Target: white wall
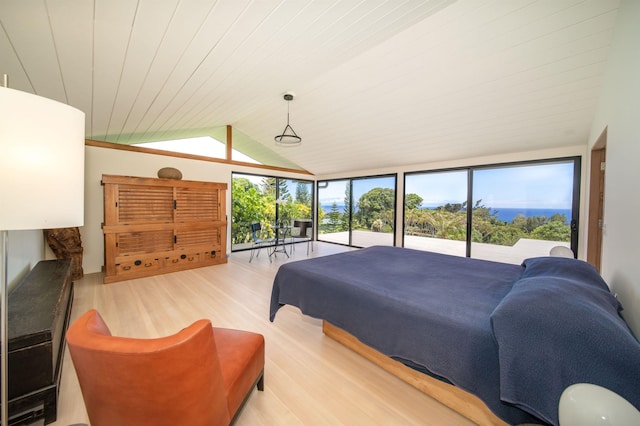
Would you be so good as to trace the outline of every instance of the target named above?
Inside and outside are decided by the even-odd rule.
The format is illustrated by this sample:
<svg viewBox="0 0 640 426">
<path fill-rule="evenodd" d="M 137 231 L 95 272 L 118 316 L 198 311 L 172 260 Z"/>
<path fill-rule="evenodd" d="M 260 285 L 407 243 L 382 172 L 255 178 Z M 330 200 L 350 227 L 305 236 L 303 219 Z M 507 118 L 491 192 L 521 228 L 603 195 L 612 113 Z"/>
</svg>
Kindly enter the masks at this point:
<svg viewBox="0 0 640 426">
<path fill-rule="evenodd" d="M 185 180 L 224 182 L 228 184 L 227 197 L 227 216 L 231 218 L 231 172 L 242 172 L 313 180 L 311 175 L 277 172 L 249 167 L 234 166 L 227 164 L 128 151 L 96 147 L 86 146 L 85 155 L 85 226 L 81 228 L 84 252 L 83 261 L 84 273 L 101 272 L 104 262 L 104 242 L 102 228 L 104 214 L 103 209 L 103 189 L 101 185 L 102 174 L 107 174 L 146 177 L 157 177 L 157 171 L 163 167 L 175 167 L 181 171 Z M 227 252 L 230 252 L 230 238 L 227 238 Z M 230 223 L 227 233 L 230 237 Z"/>
<path fill-rule="evenodd" d="M 604 128 L 608 126 L 606 160 L 603 247 L 602 260 L 602 274 L 614 292 L 618 293 L 625 309 L 623 314 L 634 330 L 636 336 L 640 336 L 640 231 L 640 73 L 640 1 L 624 0 L 620 7 L 602 92 L 590 137 L 590 147 L 594 144 Z"/>
<path fill-rule="evenodd" d="M 10 288 L 16 285 L 20 279 L 34 267 L 38 261 L 42 260 L 44 256 L 44 246 L 45 246 L 43 234 L 42 230 L 28 230 L 24 231 L 8 231 L 7 279 Z"/>
</svg>

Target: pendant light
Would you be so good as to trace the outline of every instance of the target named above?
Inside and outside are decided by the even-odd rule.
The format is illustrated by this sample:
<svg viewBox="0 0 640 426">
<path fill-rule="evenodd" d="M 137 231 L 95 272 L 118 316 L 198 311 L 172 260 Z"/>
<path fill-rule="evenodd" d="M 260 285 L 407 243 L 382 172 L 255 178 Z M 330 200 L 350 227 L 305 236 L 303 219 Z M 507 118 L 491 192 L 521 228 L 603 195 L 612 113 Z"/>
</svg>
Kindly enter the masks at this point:
<svg viewBox="0 0 640 426">
<path fill-rule="evenodd" d="M 290 93 L 284 93 L 284 100 L 288 102 L 287 105 L 287 124 L 282 134 L 275 136 L 275 141 L 277 145 L 290 147 L 297 146 L 301 145 L 302 138 L 298 136 L 289 123 L 289 102 L 294 99 L 294 95 Z"/>
</svg>

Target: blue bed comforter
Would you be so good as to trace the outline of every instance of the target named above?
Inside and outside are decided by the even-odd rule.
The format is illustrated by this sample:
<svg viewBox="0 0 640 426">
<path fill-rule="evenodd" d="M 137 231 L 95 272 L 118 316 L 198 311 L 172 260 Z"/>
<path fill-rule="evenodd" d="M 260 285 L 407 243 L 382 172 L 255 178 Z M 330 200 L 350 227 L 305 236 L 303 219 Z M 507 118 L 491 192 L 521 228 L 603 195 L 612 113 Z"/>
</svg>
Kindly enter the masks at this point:
<svg viewBox="0 0 640 426">
<path fill-rule="evenodd" d="M 281 266 L 275 278 L 272 293 L 270 318 L 273 322 L 278 308 L 285 304 L 296 306 L 305 314 L 326 320 L 352 334 L 364 343 L 389 356 L 418 365 L 483 399 L 496 414 L 514 424 L 532 420 L 523 411 L 499 401 L 498 354 L 489 319 L 490 314 L 507 293 L 522 271 L 520 266 L 496 263 L 393 247 L 371 247 L 345 253 L 285 264 Z"/>
<path fill-rule="evenodd" d="M 491 319 L 499 353 L 501 399 L 517 406 L 552 424 L 558 424 L 558 402 L 563 391 L 574 383 L 590 383 L 600 385 L 619 394 L 640 409 L 640 344 L 620 315 L 621 307 L 595 269 L 588 263 L 572 259 L 550 258 L 525 259 L 523 274 L 492 314 Z"/>
<path fill-rule="evenodd" d="M 574 355 L 584 350 L 580 337 L 565 345 L 547 337 L 558 324 L 553 317 L 542 313 L 550 303 L 543 297 L 534 301 L 524 289 L 530 288 L 531 280 L 540 280 L 553 287 L 543 262 L 528 261 L 519 266 L 393 247 L 371 247 L 355 251 L 285 264 L 281 266 L 274 280 L 271 299 L 270 320 L 274 320 L 278 309 L 285 304 L 296 306 L 305 314 L 325 320 L 343 329 L 380 352 L 437 376 L 479 397 L 499 417 L 511 424 L 541 421 L 557 424 L 558 390 L 591 376 L 573 374 L 584 369 L 575 361 L 587 359 L 592 355 Z M 598 303 L 614 303 L 605 314 L 619 318 L 620 335 L 628 340 L 620 354 L 605 374 L 611 376 L 617 368 L 629 368 L 632 362 L 640 369 L 639 345 L 619 317 L 616 302 L 603 282 L 598 282 Z M 551 269 L 562 273 L 575 264 L 587 264 L 572 259 L 540 258 L 551 259 Z M 520 314 L 521 306 L 535 303 L 535 318 Z M 573 289 L 566 287 L 558 298 L 573 300 Z M 596 358 L 599 365 L 614 349 L 609 349 Z M 577 268 L 579 280 L 594 273 Z M 637 384 L 635 392 L 626 393 L 637 406 Z M 544 371 L 549 359 L 553 360 L 553 369 Z M 549 318 L 549 324 L 539 324 L 539 317 Z M 583 326 L 577 324 L 566 333 L 571 334 Z M 633 375 L 634 383 L 640 383 L 639 376 Z M 567 364 L 571 373 L 566 376 Z M 600 333 L 590 329 L 587 333 Z M 598 344 L 604 341 L 594 338 Z"/>
</svg>

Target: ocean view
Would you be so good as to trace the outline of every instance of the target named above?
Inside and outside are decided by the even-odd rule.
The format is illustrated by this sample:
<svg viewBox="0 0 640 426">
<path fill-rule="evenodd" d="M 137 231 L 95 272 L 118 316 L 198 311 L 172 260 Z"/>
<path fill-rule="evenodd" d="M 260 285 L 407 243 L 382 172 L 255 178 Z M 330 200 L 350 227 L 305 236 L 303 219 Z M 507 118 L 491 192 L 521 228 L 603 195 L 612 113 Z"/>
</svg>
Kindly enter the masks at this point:
<svg viewBox="0 0 640 426">
<path fill-rule="evenodd" d="M 519 214 L 523 214 L 525 217 L 540 216 L 544 216 L 548 218 L 555 214 L 564 214 L 569 222 L 571 219 L 571 209 L 557 209 L 515 208 L 496 208 L 492 210 L 492 213 L 497 211 L 497 216 L 501 221 L 510 222 Z"/>
<path fill-rule="evenodd" d="M 539 216 L 544 216 L 548 218 L 555 214 L 564 214 L 569 222 L 571 219 L 571 209 L 554 209 L 532 208 L 508 208 L 503 207 L 492 209 L 492 213 L 497 211 L 497 216 L 499 220 L 510 223 L 518 214 L 522 214 L 526 217 Z M 329 213 L 331 210 L 332 204 L 321 204 L 325 214 Z M 337 206 L 340 213 L 344 213 L 344 204 L 338 204 Z"/>
</svg>

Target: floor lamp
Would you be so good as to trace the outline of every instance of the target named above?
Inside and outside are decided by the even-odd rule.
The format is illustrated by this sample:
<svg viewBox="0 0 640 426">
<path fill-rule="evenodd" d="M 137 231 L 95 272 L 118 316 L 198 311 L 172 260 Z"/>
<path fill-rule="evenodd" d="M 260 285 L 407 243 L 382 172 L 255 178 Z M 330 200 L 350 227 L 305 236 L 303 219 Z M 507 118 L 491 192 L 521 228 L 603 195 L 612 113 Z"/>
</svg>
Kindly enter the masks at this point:
<svg viewBox="0 0 640 426">
<path fill-rule="evenodd" d="M 35 95 L 7 88 L 7 78 L 5 74 L 4 87 L 0 87 L 0 202 L 0 206 L 1 302 L 0 306 L 1 334 L 1 360 L 2 426 L 8 425 L 8 288 L 8 245 L 9 231 L 45 229 L 82 226 L 84 218 L 84 113 L 67 105 Z"/>
</svg>

